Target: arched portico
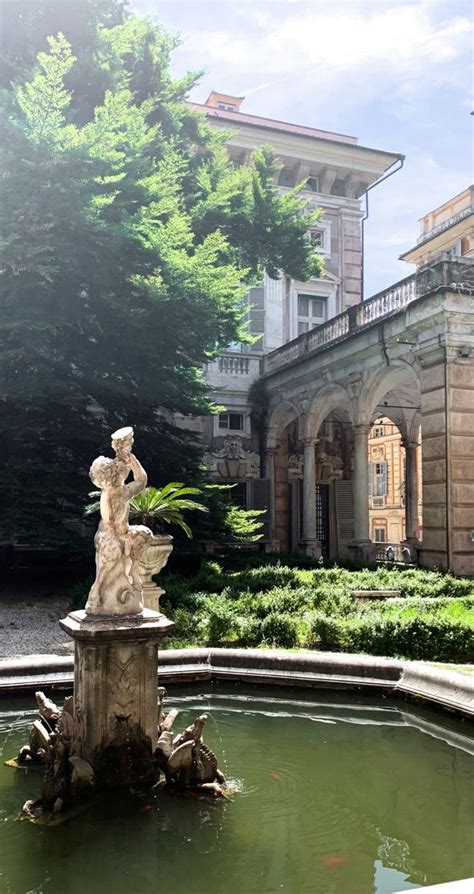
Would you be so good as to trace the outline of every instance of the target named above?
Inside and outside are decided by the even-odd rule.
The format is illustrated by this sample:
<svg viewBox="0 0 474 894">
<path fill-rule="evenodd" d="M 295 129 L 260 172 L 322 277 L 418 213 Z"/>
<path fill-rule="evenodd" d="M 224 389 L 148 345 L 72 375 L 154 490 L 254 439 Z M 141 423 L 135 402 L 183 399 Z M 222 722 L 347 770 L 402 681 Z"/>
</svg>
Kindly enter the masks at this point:
<svg viewBox="0 0 474 894">
<path fill-rule="evenodd" d="M 341 500 L 345 482 L 346 513 L 345 530 L 351 529 L 350 542 L 364 554 L 371 555 L 368 497 L 368 443 L 374 421 L 387 418 L 397 427 L 405 454 L 405 520 L 407 541 L 418 548 L 420 502 L 417 491 L 422 481 L 423 507 L 423 540 L 420 553 L 422 564 L 446 566 L 459 573 L 474 573 L 474 477 L 472 473 L 474 341 L 473 329 L 474 307 L 466 267 L 455 262 L 444 262 L 429 271 L 422 271 L 417 280 L 417 293 L 407 304 L 394 299 L 363 303 L 352 316 L 348 313 L 279 348 L 264 359 L 264 380 L 271 404 L 291 402 L 299 434 L 300 475 L 307 497 L 303 520 L 304 543 L 314 539 L 314 510 L 311 504 L 313 473 L 317 484 L 322 440 L 321 431 L 327 420 L 338 420 L 351 434 L 351 444 L 346 444 L 346 462 L 340 488 Z M 269 433 L 269 447 L 278 425 L 274 415 Z"/>
</svg>

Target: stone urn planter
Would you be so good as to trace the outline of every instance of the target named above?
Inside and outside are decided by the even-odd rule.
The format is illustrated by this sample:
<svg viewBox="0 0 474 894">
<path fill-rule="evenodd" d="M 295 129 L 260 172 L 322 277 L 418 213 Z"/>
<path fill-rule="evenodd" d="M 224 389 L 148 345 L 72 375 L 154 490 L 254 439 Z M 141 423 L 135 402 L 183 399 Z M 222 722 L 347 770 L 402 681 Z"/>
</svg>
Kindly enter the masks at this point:
<svg viewBox="0 0 474 894">
<path fill-rule="evenodd" d="M 139 563 L 139 571 L 143 586 L 143 595 L 144 607 L 156 611 L 160 612 L 159 601 L 160 596 L 166 592 L 153 581 L 153 576 L 159 573 L 166 564 L 173 549 L 173 536 L 165 534 L 163 535 L 155 535 L 152 541 L 142 554 Z"/>
</svg>

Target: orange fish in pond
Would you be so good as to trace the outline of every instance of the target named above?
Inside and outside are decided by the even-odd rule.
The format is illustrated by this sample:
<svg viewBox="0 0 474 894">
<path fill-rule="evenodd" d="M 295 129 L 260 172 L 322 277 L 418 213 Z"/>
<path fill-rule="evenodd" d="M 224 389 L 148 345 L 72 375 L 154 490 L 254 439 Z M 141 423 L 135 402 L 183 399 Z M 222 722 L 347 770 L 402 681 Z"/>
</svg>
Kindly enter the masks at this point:
<svg viewBox="0 0 474 894">
<path fill-rule="evenodd" d="M 334 854 L 327 854 L 322 860 L 322 865 L 327 868 L 335 868 L 340 867 L 348 863 L 348 858 L 342 855 Z"/>
<path fill-rule="evenodd" d="M 150 805 L 148 804 L 141 807 L 140 807 L 138 812 L 140 813 L 144 813 L 149 812 L 153 810 L 153 807 Z"/>
<path fill-rule="evenodd" d="M 269 774 L 269 778 L 279 781 L 281 780 L 281 776 L 279 773 L 275 772 L 270 772 Z"/>
</svg>

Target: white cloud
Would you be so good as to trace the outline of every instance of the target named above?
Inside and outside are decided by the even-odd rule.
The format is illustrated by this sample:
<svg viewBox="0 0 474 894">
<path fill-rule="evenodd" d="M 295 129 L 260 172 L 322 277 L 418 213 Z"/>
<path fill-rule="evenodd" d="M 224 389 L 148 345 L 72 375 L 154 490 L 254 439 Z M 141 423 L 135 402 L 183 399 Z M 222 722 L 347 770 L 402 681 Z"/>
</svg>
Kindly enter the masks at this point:
<svg viewBox="0 0 474 894">
<path fill-rule="evenodd" d="M 253 88 L 257 77 L 257 83 L 285 79 L 317 78 L 319 89 L 322 80 L 327 87 L 347 76 L 372 78 L 378 74 L 423 79 L 434 76 L 438 82 L 453 76 L 450 66 L 469 45 L 471 25 L 468 16 L 456 15 L 443 22 L 435 21 L 433 4 L 350 4 L 336 2 L 329 6 L 294 3 L 290 11 L 272 3 L 261 4 L 252 8 L 241 6 L 230 27 L 221 26 L 222 17 L 216 16 L 216 25 L 200 27 L 196 50 L 210 72 L 219 71 L 226 82 L 226 88 L 241 92 Z"/>
</svg>

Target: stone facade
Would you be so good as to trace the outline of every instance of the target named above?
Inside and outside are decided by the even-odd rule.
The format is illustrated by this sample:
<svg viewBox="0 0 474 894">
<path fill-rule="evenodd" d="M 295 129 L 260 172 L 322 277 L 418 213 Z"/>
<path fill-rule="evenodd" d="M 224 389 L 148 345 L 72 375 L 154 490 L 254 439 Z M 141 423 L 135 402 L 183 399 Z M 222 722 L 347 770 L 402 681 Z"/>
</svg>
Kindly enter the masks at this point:
<svg viewBox="0 0 474 894">
<path fill-rule="evenodd" d="M 260 435 L 252 421 L 248 395 L 250 387 L 260 378 L 264 356 L 297 337 L 303 329 L 310 330 L 361 302 L 361 220 L 363 216 L 362 202 L 365 190 L 401 159 L 399 155 L 360 146 L 354 137 L 286 123 L 246 114 L 242 109 L 243 99 L 213 92 L 204 105 L 192 104 L 207 115 L 209 123 L 217 128 L 234 129 L 228 144 L 228 153 L 237 165 L 248 162 L 253 150 L 265 143 L 272 144 L 282 165 L 278 180 L 279 188 L 284 191 L 302 182 L 306 185 L 301 194 L 311 208 L 322 208 L 323 214 L 314 229 L 315 248 L 325 261 L 322 277 L 306 282 L 299 282 L 284 275 L 275 281 L 265 274 L 262 285 L 249 291 L 249 331 L 261 339 L 253 346 L 233 345 L 206 368 L 206 376 L 211 385 L 215 402 L 225 407 L 228 424 L 217 418 L 200 420 L 197 427 L 209 448 L 206 458 L 210 474 L 218 480 L 233 480 L 240 484 L 231 494 L 243 505 L 245 490 L 247 507 L 263 508 L 269 500 L 264 484 L 257 490 L 248 479 L 264 466 Z M 231 467 L 223 455 L 228 437 L 236 438 L 242 451 L 252 454 L 253 472 L 250 476 L 245 465 Z M 292 536 L 288 539 L 295 544 L 300 538 L 297 529 L 298 485 L 292 480 L 293 500 Z M 279 506 L 287 497 L 288 484 L 281 480 L 277 483 Z M 190 420 L 182 419 L 177 423 L 187 427 Z"/>
<path fill-rule="evenodd" d="M 473 473 L 474 424 L 474 266 L 469 259 L 441 263 L 417 274 L 413 291 L 392 308 L 390 292 L 382 302 L 380 296 L 362 305 L 359 325 L 329 329 L 328 341 L 314 345 L 302 336 L 289 349 L 285 346 L 265 358 L 264 377 L 270 402 L 267 444 L 272 450 L 289 426 L 297 427 L 299 445 L 305 450 L 303 501 L 303 543 L 318 539 L 322 530 L 318 523 L 318 500 L 311 497 L 323 483 L 309 452 L 317 449 L 322 432 L 331 431 L 331 443 L 335 442 L 334 430 L 339 428 L 344 438 L 342 476 L 334 479 L 326 494 L 329 522 L 322 534 L 330 539 L 325 551 L 330 555 L 359 554 L 374 558 L 368 494 L 370 435 L 376 420 L 388 418 L 397 429 L 405 446 L 405 538 L 414 558 L 418 554 L 422 565 L 448 567 L 460 574 L 474 574 L 474 500 Z M 421 455 L 422 537 L 419 523 L 420 451 Z"/>
<path fill-rule="evenodd" d="M 378 555 L 373 542 L 383 528 L 387 541 L 404 548 L 404 556 L 429 566 L 442 565 L 460 573 L 474 574 L 474 482 L 467 462 L 474 448 L 474 369 L 474 330 L 472 212 L 472 187 L 423 219 L 419 245 L 402 257 L 419 265 L 419 271 L 370 299 L 362 302 L 361 199 L 368 187 L 400 160 L 401 156 L 359 146 L 356 138 L 252 116 L 241 110 L 243 99 L 215 93 L 200 108 L 216 128 L 234 129 L 228 143 L 229 156 L 238 164 L 247 163 L 253 150 L 264 142 L 272 144 L 283 167 L 277 183 L 282 191 L 304 181 L 303 197 L 324 212 L 314 234 L 315 246 L 324 259 L 324 274 L 304 284 L 283 275 L 277 281 L 267 277 L 249 293 L 249 329 L 261 339 L 255 346 L 233 345 L 206 368 L 215 401 L 226 408 L 222 415 L 193 422 L 206 443 L 209 473 L 216 479 L 237 482 L 231 495 L 243 506 L 268 510 L 264 541 L 269 550 L 303 550 L 312 556 Z M 370 497 L 372 450 L 381 451 L 392 469 L 384 510 Z M 248 398 L 251 387 L 261 381 L 269 398 L 268 412 L 257 419 Z M 394 433 L 385 443 L 372 444 L 373 423 L 381 417 Z"/>
<path fill-rule="evenodd" d="M 418 268 L 423 267 L 441 259 L 444 256 L 474 258 L 474 186 L 471 185 L 461 193 L 450 199 L 434 210 L 427 213 L 420 221 L 420 234 L 416 246 L 403 254 L 400 258 L 408 262 L 416 264 Z"/>
</svg>

